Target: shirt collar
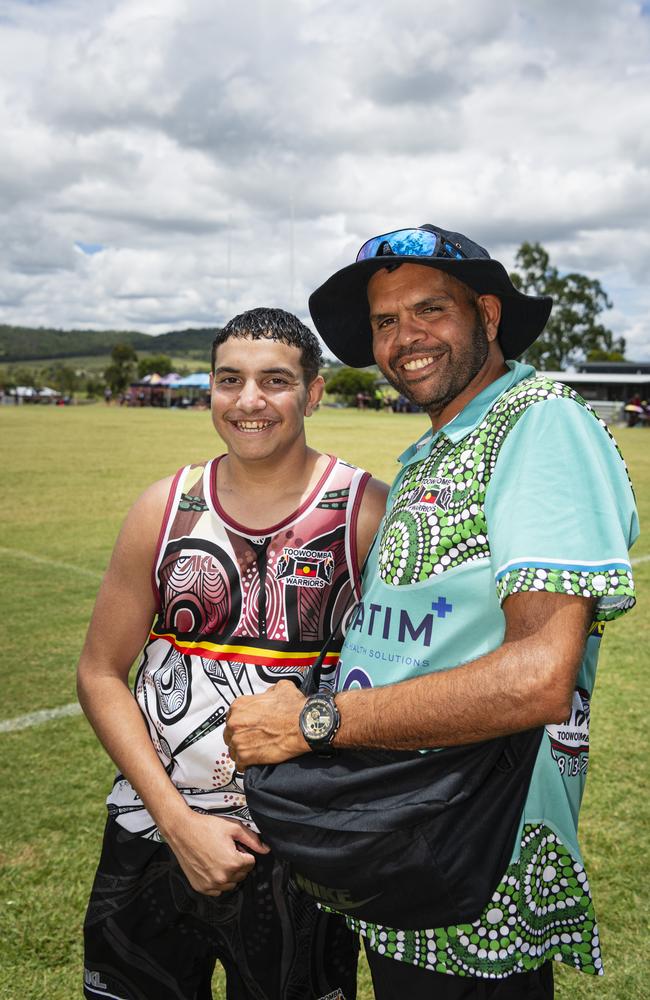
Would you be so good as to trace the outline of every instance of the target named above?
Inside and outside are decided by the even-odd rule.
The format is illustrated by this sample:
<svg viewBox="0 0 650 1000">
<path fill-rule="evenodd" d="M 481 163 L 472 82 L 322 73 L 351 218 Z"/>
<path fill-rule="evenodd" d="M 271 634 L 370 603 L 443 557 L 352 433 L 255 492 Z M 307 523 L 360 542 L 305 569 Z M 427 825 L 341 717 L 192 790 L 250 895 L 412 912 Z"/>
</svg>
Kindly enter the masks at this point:
<svg viewBox="0 0 650 1000">
<path fill-rule="evenodd" d="M 489 385 L 478 394 L 453 418 L 445 425 L 435 432 L 430 428 L 412 445 L 398 457 L 398 461 L 405 465 L 420 460 L 430 453 L 431 448 L 440 435 L 443 435 L 455 444 L 473 430 L 481 421 L 497 399 L 507 390 L 522 380 L 535 374 L 535 369 L 531 366 L 515 361 L 505 361 L 508 371 Z"/>
</svg>

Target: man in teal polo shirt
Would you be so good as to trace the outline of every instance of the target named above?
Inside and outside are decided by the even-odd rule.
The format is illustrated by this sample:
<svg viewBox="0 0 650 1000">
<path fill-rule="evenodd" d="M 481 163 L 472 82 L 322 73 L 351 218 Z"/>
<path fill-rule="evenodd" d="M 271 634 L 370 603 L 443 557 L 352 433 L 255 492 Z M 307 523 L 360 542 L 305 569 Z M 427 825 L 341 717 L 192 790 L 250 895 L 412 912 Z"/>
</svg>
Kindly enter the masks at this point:
<svg viewBox="0 0 650 1000">
<path fill-rule="evenodd" d="M 305 701 L 298 691 L 278 684 L 270 694 L 239 700 L 232 708 L 226 735 L 238 764 L 275 763 L 324 745 L 408 749 L 462 745 L 545 726 L 511 860 L 492 898 L 472 924 L 405 931 L 352 921 L 364 938 L 378 1000 L 553 997 L 551 958 L 591 973 L 602 972 L 597 925 L 576 832 L 588 761 L 590 700 L 604 624 L 634 606 L 634 592 L 628 550 L 639 532 L 634 498 L 623 461 L 604 424 L 576 393 L 515 360 L 542 332 L 552 300 L 522 295 L 513 287 L 504 268 L 464 235 L 425 226 L 382 235 L 364 243 L 356 262 L 331 277 L 309 300 L 313 319 L 326 344 L 349 366 L 377 363 L 394 387 L 429 413 L 432 427 L 401 456 L 402 467 L 389 494 L 386 513 L 365 573 L 362 599 L 352 619 L 341 655 L 329 730 L 314 740 L 299 719 Z"/>
</svg>

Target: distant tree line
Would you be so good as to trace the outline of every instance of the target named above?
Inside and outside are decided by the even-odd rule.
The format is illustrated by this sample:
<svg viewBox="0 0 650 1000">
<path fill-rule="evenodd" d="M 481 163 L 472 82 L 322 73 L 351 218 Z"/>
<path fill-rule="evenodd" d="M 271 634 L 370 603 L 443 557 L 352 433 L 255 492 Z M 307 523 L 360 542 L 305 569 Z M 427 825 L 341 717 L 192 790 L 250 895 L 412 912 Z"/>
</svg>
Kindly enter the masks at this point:
<svg viewBox="0 0 650 1000">
<path fill-rule="evenodd" d="M 25 385 L 39 389 L 46 386 L 68 396 L 84 392 L 88 397 L 101 396 L 108 387 L 114 395 L 122 394 L 131 382 L 154 373 L 164 376 L 174 370 L 183 375 L 208 365 L 212 342 L 218 328 L 191 329 L 154 336 L 137 333 L 107 331 L 62 331 L 0 326 L 0 363 L 5 363 L 0 371 L 0 383 L 6 390 Z M 87 370 L 83 362 L 75 364 L 71 358 L 107 355 L 111 358 L 104 370 Z M 171 354 L 185 358 L 185 364 L 173 361 Z M 17 354 L 21 359 L 15 363 L 10 363 Z M 157 353 L 151 351 L 156 347 L 160 348 Z"/>
<path fill-rule="evenodd" d="M 145 334 L 129 331 L 60 330 L 51 328 L 37 328 L 0 325 L 0 362 L 23 362 L 32 360 L 53 359 L 80 356 L 96 356 L 108 354 L 116 343 L 124 342 L 129 343 L 136 348 L 145 350 L 151 348 L 151 338 Z"/>
<path fill-rule="evenodd" d="M 17 386 L 32 386 L 37 389 L 47 386 L 66 396 L 83 393 L 88 397 L 101 396 L 108 387 L 115 396 L 123 393 L 133 381 L 154 373 L 164 376 L 173 370 L 174 365 L 171 357 L 163 354 L 147 355 L 139 358 L 131 344 L 117 342 L 110 353 L 110 364 L 101 372 L 93 373 L 77 369 L 59 359 L 34 369 L 26 365 L 10 365 L 0 380 L 5 389 L 11 389 Z M 189 374 L 189 367 L 176 365 L 179 374 Z"/>
<path fill-rule="evenodd" d="M 134 331 L 65 330 L 46 328 L 20 327 L 0 324 L 0 362 L 21 362 L 35 360 L 69 358 L 83 356 L 98 356 L 109 354 L 116 344 L 128 344 L 137 351 L 162 353 L 167 355 L 194 354 L 203 357 L 209 357 L 211 345 L 218 328 L 203 328 L 179 330 L 153 336 Z"/>
</svg>

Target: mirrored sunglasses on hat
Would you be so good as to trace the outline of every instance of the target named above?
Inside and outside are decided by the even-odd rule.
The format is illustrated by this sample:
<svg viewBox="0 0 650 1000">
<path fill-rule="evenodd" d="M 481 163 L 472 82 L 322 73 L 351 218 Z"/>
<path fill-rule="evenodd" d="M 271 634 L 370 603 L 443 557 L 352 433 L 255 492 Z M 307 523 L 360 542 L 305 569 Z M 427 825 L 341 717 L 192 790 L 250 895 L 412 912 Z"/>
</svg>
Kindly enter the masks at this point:
<svg viewBox="0 0 650 1000">
<path fill-rule="evenodd" d="M 371 238 L 363 244 L 356 257 L 356 262 L 376 257 L 387 256 L 406 256 L 463 259 L 474 256 L 471 252 L 464 252 L 460 242 L 452 243 L 442 232 L 431 229 L 412 228 L 394 231 Z"/>
</svg>

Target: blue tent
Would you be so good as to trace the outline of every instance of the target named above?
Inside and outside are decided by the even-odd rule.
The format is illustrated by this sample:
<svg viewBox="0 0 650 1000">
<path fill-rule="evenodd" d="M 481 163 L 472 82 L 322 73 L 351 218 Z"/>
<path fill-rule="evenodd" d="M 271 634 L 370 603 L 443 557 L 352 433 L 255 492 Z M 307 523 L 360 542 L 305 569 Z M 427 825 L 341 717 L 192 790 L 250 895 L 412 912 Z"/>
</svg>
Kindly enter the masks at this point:
<svg viewBox="0 0 650 1000">
<path fill-rule="evenodd" d="M 209 389 L 209 373 L 196 373 L 191 375 L 181 378 L 174 382 L 172 386 L 173 389 L 180 388 L 190 388 Z"/>
</svg>

